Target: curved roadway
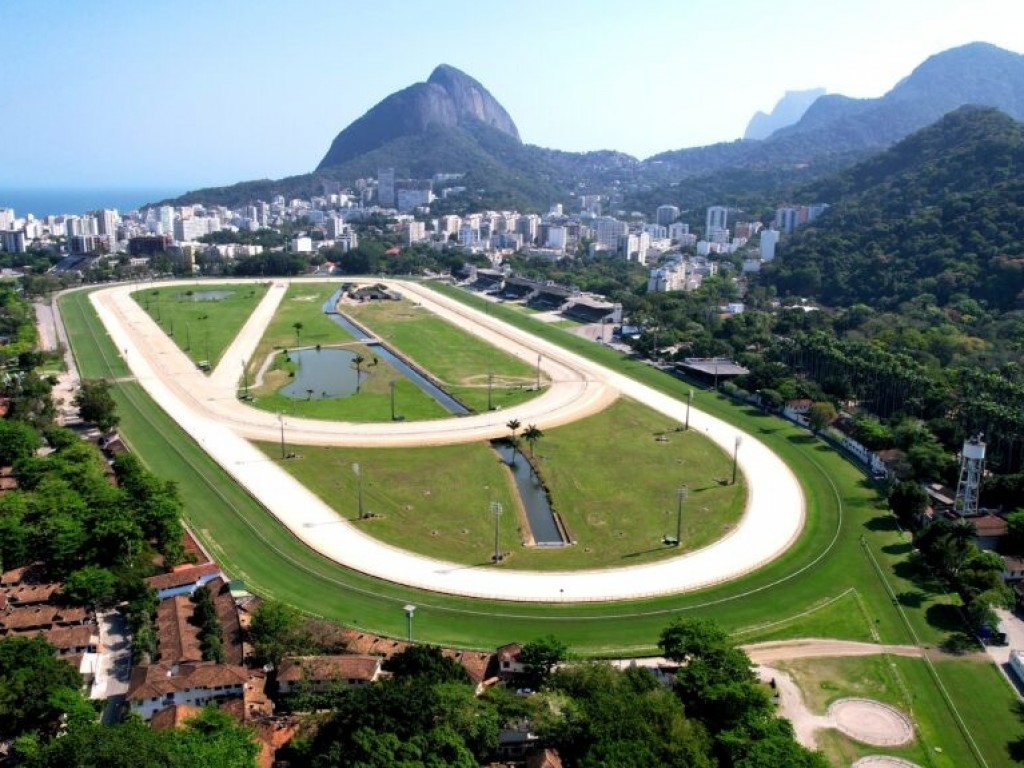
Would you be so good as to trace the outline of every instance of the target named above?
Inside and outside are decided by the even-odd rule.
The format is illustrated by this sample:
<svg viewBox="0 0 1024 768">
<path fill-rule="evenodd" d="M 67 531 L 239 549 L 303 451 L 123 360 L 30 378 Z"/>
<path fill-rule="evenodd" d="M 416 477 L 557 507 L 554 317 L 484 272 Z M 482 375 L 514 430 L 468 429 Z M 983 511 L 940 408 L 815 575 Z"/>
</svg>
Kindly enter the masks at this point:
<svg viewBox="0 0 1024 768">
<path fill-rule="evenodd" d="M 91 299 L 117 348 L 146 392 L 230 474 L 306 545 L 343 565 L 379 578 L 423 589 L 462 596 L 521 601 L 600 601 L 630 599 L 689 591 L 731 579 L 758 568 L 783 553 L 794 542 L 803 525 L 806 505 L 798 482 L 785 463 L 756 438 L 745 434 L 737 458 L 748 485 L 748 504 L 739 524 L 725 537 L 700 550 L 655 563 L 622 568 L 560 572 L 536 572 L 461 565 L 420 556 L 375 540 L 343 519 L 248 440 L 277 441 L 281 435 L 282 420 L 236 399 L 242 361 L 250 358 L 289 285 L 277 280 L 209 376 L 204 375 L 129 295 L 138 287 L 122 286 L 93 292 Z M 686 404 L 521 330 L 414 283 L 389 281 L 425 308 L 528 362 L 540 365 L 552 382 L 547 392 L 534 400 L 497 412 L 425 422 L 343 423 L 285 417 L 283 424 L 288 444 L 355 446 L 407 446 L 473 442 L 507 435 L 506 422 L 512 418 L 546 429 L 584 417 L 609 405 L 620 393 L 632 397 L 680 424 L 685 420 Z M 694 408 L 689 423 L 729 453 L 734 451 L 737 429 Z"/>
</svg>

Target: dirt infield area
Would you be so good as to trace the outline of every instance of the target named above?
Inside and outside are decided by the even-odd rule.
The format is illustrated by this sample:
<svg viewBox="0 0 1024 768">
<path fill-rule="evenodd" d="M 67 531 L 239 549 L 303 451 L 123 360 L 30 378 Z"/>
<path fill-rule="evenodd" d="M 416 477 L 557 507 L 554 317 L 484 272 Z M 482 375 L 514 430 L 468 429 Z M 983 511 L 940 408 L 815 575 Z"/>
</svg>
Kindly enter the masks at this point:
<svg viewBox="0 0 1024 768">
<path fill-rule="evenodd" d="M 855 740 L 875 746 L 897 746 L 913 741 L 914 733 L 912 724 L 908 717 L 891 706 L 873 700 L 852 698 L 835 701 L 828 710 L 828 715 L 838 730 Z"/>
</svg>

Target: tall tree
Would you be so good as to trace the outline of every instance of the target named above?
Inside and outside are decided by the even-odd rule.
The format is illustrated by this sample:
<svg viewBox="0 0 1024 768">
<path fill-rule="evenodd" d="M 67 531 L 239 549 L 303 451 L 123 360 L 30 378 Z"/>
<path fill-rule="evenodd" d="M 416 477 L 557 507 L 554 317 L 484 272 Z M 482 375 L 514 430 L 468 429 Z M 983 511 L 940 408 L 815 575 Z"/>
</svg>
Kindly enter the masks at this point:
<svg viewBox="0 0 1024 768">
<path fill-rule="evenodd" d="M 524 431 L 522 437 L 527 442 L 530 447 L 530 455 L 532 459 L 534 455 L 535 444 L 538 440 L 543 437 L 543 432 L 536 425 L 530 424 Z"/>
<path fill-rule="evenodd" d="M 116 404 L 110 392 L 110 383 L 104 379 L 81 380 L 78 391 L 73 400 L 73 404 L 77 407 L 83 420 L 97 425 L 101 431 L 107 432 L 115 427 L 119 422 L 120 418 L 117 412 Z"/>
</svg>

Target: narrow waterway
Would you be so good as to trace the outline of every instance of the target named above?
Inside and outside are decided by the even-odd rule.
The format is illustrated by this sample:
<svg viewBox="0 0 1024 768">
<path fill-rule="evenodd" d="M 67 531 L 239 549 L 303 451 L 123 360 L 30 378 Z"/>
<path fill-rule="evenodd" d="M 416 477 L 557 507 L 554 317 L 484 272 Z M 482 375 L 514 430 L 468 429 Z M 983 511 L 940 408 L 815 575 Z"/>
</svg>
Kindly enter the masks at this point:
<svg viewBox="0 0 1024 768">
<path fill-rule="evenodd" d="M 491 444 L 511 470 L 520 497 L 522 501 L 536 546 L 560 546 L 566 544 L 555 520 L 554 513 L 550 506 L 546 490 L 527 459 L 519 451 L 512 465 L 513 451 L 512 446 L 500 441 L 496 441 Z"/>
<path fill-rule="evenodd" d="M 413 367 L 365 329 L 347 317 L 338 312 L 336 306 L 341 294 L 340 288 L 328 300 L 323 306 L 323 312 L 348 333 L 371 348 L 374 354 L 387 363 L 421 390 L 436 401 L 449 412 L 455 415 L 469 415 L 472 411 L 431 381 L 420 371 Z"/>
</svg>

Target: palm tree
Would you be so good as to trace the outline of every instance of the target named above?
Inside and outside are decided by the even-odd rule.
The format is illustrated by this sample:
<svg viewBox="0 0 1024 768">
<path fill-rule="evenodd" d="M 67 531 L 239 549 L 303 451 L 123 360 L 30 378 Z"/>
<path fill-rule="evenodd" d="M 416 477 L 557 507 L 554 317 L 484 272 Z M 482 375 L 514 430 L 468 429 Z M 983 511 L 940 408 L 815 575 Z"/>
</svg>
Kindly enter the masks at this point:
<svg viewBox="0 0 1024 768">
<path fill-rule="evenodd" d="M 360 394 L 361 380 L 361 376 L 362 366 L 366 359 L 363 355 L 357 353 L 352 360 L 352 364 L 356 371 L 357 377 L 356 394 Z"/>
<path fill-rule="evenodd" d="M 514 466 L 519 443 L 519 440 L 516 434 L 522 423 L 517 419 L 512 419 L 505 425 L 511 430 L 511 434 L 509 441 L 513 451 L 511 464 Z"/>
<path fill-rule="evenodd" d="M 542 430 L 531 424 L 524 431 L 522 436 L 530 446 L 530 453 L 532 459 L 534 456 L 534 450 L 535 444 L 543 435 Z"/>
<path fill-rule="evenodd" d="M 292 326 L 295 331 L 296 339 L 296 346 L 298 346 L 300 342 L 301 335 L 304 325 L 301 321 L 296 321 Z"/>
</svg>

